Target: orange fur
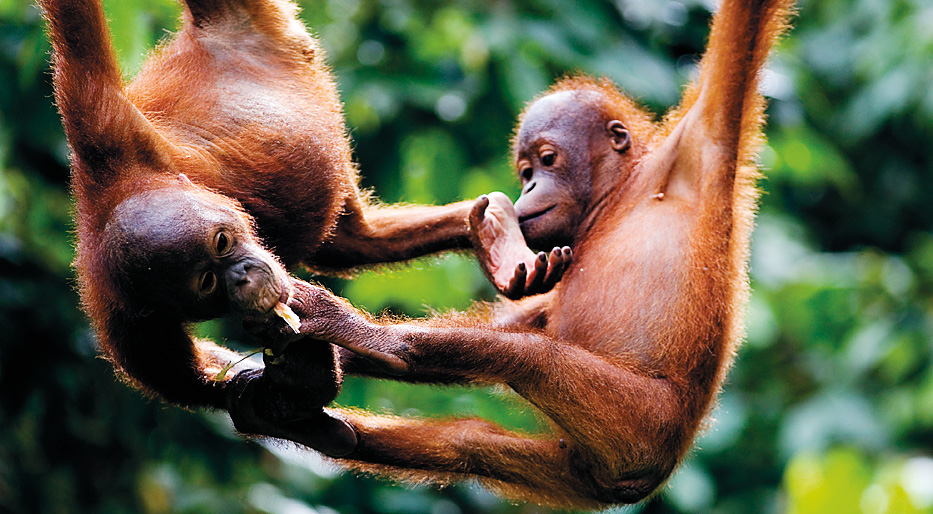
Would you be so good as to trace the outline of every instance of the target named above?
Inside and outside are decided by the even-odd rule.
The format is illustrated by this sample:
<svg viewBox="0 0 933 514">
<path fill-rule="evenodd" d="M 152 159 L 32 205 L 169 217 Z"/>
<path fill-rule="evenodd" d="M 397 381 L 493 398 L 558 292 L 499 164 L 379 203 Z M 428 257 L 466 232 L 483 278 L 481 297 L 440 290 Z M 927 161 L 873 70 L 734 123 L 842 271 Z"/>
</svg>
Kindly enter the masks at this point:
<svg viewBox="0 0 933 514">
<path fill-rule="evenodd" d="M 560 82 L 550 91 L 593 92 L 602 100 L 580 100 L 595 110 L 594 135 L 610 120 L 621 120 L 632 134 L 632 148 L 623 158 L 595 150 L 598 141 L 584 141 L 599 199 L 575 229 L 573 265 L 553 292 L 479 314 L 445 317 L 420 323 L 378 322 L 317 290 L 294 306 L 308 335 L 397 354 L 411 366 L 404 380 L 449 383 L 507 383 L 553 422 L 553 433 L 530 436 L 510 432 L 482 420 L 412 420 L 351 411 L 332 411 L 354 426 L 359 444 L 342 462 L 357 469 L 440 483 L 473 477 L 508 496 L 556 505 L 594 507 L 639 501 L 661 486 L 687 451 L 717 393 L 741 335 L 741 311 L 747 295 L 747 243 L 755 210 L 754 156 L 761 139 L 764 103 L 757 92 L 758 74 L 773 43 L 786 26 L 791 0 L 725 0 L 714 21 L 699 83 L 686 89 L 682 103 L 658 123 L 607 82 L 575 77 Z M 431 222 L 421 212 L 407 225 L 376 209 L 358 196 L 355 169 L 347 158 L 340 107 L 314 41 L 295 27 L 292 5 L 283 0 L 191 1 L 182 32 L 154 58 L 131 87 L 123 88 L 106 34 L 100 4 L 86 0 L 43 0 L 55 48 L 57 97 L 73 149 L 79 240 L 79 277 L 86 306 L 110 355 L 144 366 L 139 384 L 182 404 L 236 407 L 239 398 L 226 398 L 206 381 L 206 372 L 232 357 L 211 344 L 191 341 L 181 324 L 143 316 L 120 305 L 120 291 L 112 285 L 108 252 L 98 237 L 118 201 L 147 188 L 163 186 L 182 170 L 198 184 L 237 199 L 288 263 L 306 260 L 323 267 L 372 262 L 368 249 L 377 240 L 382 261 L 462 243 L 467 236 L 464 205 L 430 212 L 430 219 L 444 218 L 437 240 L 406 241 Z M 353 353 L 340 355 L 345 371 L 386 376 Z M 304 441 L 300 427 L 275 427 L 274 435 Z M 291 80 L 308 83 L 307 97 L 291 93 Z M 257 105 L 256 90 L 280 103 Z M 279 181 L 308 183 L 282 192 Z M 242 51 L 214 42 L 231 37 Z M 317 208 L 299 221 L 295 208 Z M 321 152 L 292 152 L 309 144 Z M 301 169 L 300 179 L 278 174 Z"/>
<path fill-rule="evenodd" d="M 468 315 L 450 315 L 422 322 L 374 324 L 351 309 L 343 310 L 341 326 L 363 326 L 373 345 L 406 358 L 412 369 L 403 379 L 418 382 L 506 383 L 553 421 L 554 432 L 531 437 L 506 431 L 482 420 L 409 420 L 351 411 L 335 411 L 357 429 L 360 446 L 342 462 L 356 469 L 419 481 L 442 483 L 472 477 L 507 496 L 561 506 L 594 507 L 639 501 L 652 493 L 668 478 L 688 449 L 715 399 L 742 335 L 742 311 L 748 294 L 747 257 L 757 198 L 754 157 L 761 142 L 764 104 L 756 88 L 766 54 L 787 25 L 791 0 L 725 0 L 715 19 L 699 82 L 686 89 L 682 103 L 658 123 L 607 81 L 575 76 L 558 82 L 545 96 L 562 92 L 596 92 L 567 98 L 596 110 L 557 107 L 570 116 L 595 115 L 593 135 L 580 134 L 592 166 L 594 196 L 606 199 L 592 205 L 574 234 L 573 264 L 552 293 Z M 609 120 L 620 120 L 632 134 L 631 148 L 621 158 L 600 149 Z M 556 122 L 545 133 L 516 137 L 516 159 L 557 131 L 576 126 Z M 350 372 L 369 373 L 346 353 L 344 362 Z M 301 318 L 314 319 L 318 314 L 310 307 Z"/>
<path fill-rule="evenodd" d="M 404 260 L 440 250 L 469 247 L 469 201 L 448 206 L 383 208 L 370 203 L 367 195 L 360 192 L 337 89 L 321 48 L 296 18 L 297 7 L 288 0 L 186 0 L 181 30 L 152 54 L 131 84 L 124 84 L 109 37 L 100 0 L 41 0 L 53 47 L 55 95 L 72 153 L 72 186 L 76 204 L 77 240 L 76 267 L 83 305 L 93 323 L 103 352 L 129 381 L 150 394 L 186 405 L 224 406 L 224 385 L 211 381 L 217 359 L 235 360 L 238 356 L 207 341 L 193 341 L 183 320 L 128 303 L 123 284 L 133 280 L 120 274 L 120 258 L 102 238 L 115 208 L 127 199 L 161 187 L 204 192 L 255 221 L 254 229 L 285 265 L 338 271 L 373 263 Z"/>
</svg>

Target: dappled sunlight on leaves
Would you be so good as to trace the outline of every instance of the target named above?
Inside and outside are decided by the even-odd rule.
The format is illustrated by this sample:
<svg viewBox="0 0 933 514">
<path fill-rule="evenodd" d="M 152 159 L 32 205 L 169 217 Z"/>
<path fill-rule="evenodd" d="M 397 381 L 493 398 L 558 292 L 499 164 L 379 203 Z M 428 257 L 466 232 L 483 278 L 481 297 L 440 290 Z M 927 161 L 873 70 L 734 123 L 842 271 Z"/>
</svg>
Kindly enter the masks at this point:
<svg viewBox="0 0 933 514">
<path fill-rule="evenodd" d="M 926 457 L 905 458 L 901 457 L 870 458 L 851 448 L 839 447 L 824 453 L 803 453 L 791 460 L 785 472 L 784 481 L 787 494 L 787 514 L 801 514 L 830 512 L 872 514 L 919 514 L 933 512 L 933 460 Z"/>
</svg>

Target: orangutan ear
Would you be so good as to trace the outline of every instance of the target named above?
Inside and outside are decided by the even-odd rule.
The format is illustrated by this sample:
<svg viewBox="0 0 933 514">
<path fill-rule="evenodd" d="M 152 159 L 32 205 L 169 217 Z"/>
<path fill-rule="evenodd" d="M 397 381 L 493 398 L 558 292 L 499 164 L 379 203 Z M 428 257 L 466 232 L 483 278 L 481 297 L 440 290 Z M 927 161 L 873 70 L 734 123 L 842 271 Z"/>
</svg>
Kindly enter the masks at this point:
<svg viewBox="0 0 933 514">
<path fill-rule="evenodd" d="M 620 120 L 612 120 L 607 125 L 607 130 L 611 133 L 610 145 L 616 152 L 623 153 L 631 146 L 631 137 L 629 132 Z"/>
</svg>

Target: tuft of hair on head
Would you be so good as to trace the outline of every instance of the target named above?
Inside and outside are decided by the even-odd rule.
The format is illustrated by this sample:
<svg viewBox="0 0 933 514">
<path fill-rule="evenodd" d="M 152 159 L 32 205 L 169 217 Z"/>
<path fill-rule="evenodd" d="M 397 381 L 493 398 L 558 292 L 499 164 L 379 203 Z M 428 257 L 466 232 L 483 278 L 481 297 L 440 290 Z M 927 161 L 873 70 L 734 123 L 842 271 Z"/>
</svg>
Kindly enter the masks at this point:
<svg viewBox="0 0 933 514">
<path fill-rule="evenodd" d="M 516 126 L 516 132 L 513 136 L 513 148 L 518 128 L 524 120 L 526 114 L 531 106 L 540 99 L 553 94 L 569 91 L 580 92 L 596 92 L 605 100 L 597 107 L 608 120 L 620 120 L 629 130 L 635 139 L 643 144 L 650 142 L 654 137 L 657 127 L 654 114 L 621 91 L 614 82 L 605 77 L 599 78 L 584 74 L 563 76 L 549 88 L 527 103 L 519 116 L 519 122 Z"/>
</svg>

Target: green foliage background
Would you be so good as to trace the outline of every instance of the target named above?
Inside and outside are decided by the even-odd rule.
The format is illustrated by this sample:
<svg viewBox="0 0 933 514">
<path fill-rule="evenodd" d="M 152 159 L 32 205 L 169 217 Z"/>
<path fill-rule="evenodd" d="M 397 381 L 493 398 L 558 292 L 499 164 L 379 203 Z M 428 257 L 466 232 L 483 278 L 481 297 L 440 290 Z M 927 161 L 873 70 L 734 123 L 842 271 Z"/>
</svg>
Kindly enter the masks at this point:
<svg viewBox="0 0 933 514">
<path fill-rule="evenodd" d="M 748 337 L 726 385 L 714 421 L 666 489 L 646 504 L 624 510 L 665 513 L 933 513 L 933 124 L 933 3 L 929 0 L 803 0 L 795 27 L 772 62 L 763 89 L 771 97 L 769 143 L 762 156 L 765 193 L 751 260 L 754 293 L 749 310 Z M 333 471 L 305 452 L 236 438 L 223 414 L 182 411 L 147 400 L 115 380 L 110 365 L 99 358 L 74 292 L 66 146 L 51 97 L 47 42 L 37 7 L 22 0 L 0 0 L 0 513 L 422 513 L 427 514 L 548 512 L 537 506 L 505 503 L 475 487 L 408 488 Z M 303 3 L 303 18 L 322 37 L 339 80 L 365 184 L 386 201 L 443 203 L 498 189 L 517 195 L 508 160 L 508 143 L 517 111 L 556 77 L 579 70 L 612 78 L 643 103 L 661 111 L 675 102 L 704 45 L 712 0 L 454 0 L 323 0 Z M 453 255 L 327 284 L 368 310 L 423 315 L 429 309 L 463 308 L 492 294 L 471 260 Z M 534 428 L 535 415 L 504 391 L 416 387 L 351 379 L 338 403 L 411 414 L 478 414 L 517 428 Z M 178 7 L 170 0 L 109 0 L 105 3 L 127 77 L 137 69 L 147 51 L 177 25 Z M 200 329 L 234 346 L 250 346 L 234 326 L 211 322 Z"/>
</svg>

